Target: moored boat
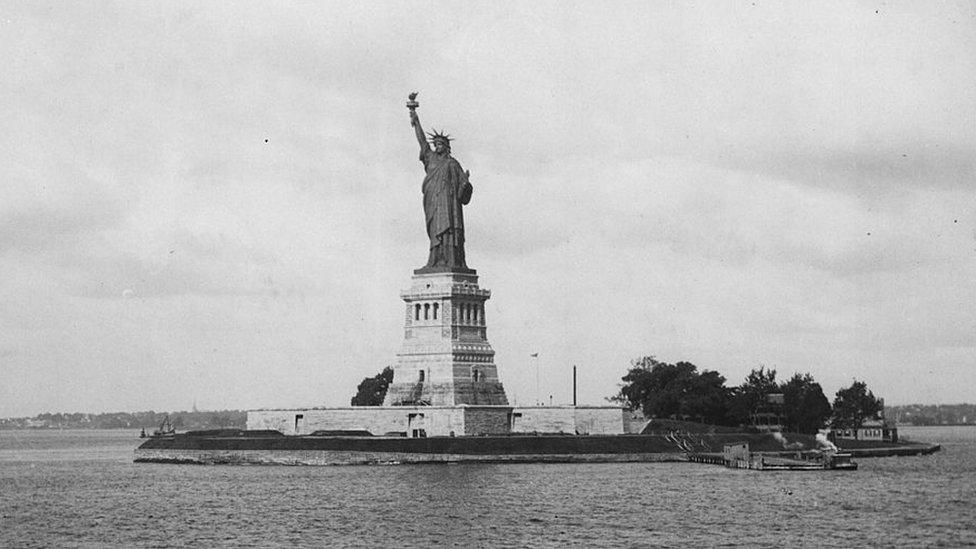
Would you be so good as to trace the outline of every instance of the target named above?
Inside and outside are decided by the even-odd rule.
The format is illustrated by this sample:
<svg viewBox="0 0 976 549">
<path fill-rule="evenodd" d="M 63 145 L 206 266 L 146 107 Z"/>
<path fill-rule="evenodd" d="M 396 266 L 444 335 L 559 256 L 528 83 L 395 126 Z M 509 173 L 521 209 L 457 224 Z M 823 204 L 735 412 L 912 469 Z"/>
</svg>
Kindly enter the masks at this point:
<svg viewBox="0 0 976 549">
<path fill-rule="evenodd" d="M 853 461 L 850 453 L 833 450 L 815 450 L 780 452 L 756 452 L 750 451 L 749 443 L 725 444 L 722 456 L 722 462 L 726 467 L 767 471 L 811 471 L 834 470 L 857 470 L 857 463 Z"/>
</svg>

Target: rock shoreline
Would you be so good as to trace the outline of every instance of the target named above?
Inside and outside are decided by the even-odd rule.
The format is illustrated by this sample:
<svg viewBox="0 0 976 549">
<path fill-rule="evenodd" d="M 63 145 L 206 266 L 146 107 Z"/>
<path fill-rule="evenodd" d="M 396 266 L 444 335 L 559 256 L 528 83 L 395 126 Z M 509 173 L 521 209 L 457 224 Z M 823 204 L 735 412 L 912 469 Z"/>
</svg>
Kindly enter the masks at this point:
<svg viewBox="0 0 976 549">
<path fill-rule="evenodd" d="M 253 432 L 242 431 L 232 434 L 192 433 L 149 438 L 135 452 L 135 461 L 157 463 L 321 465 L 491 462 L 496 463 L 588 463 L 688 461 L 688 455 L 720 451 L 725 443 L 747 442 L 756 451 L 784 451 L 784 447 L 779 439 L 769 434 L 601 435 L 571 435 L 565 434 L 509 436 L 410 438 L 358 436 L 273 436 Z M 941 449 L 937 444 L 903 443 L 893 447 L 859 441 L 860 448 L 840 448 L 856 457 L 880 457 L 930 454 Z M 796 435 L 794 444 L 815 448 L 812 438 Z"/>
</svg>

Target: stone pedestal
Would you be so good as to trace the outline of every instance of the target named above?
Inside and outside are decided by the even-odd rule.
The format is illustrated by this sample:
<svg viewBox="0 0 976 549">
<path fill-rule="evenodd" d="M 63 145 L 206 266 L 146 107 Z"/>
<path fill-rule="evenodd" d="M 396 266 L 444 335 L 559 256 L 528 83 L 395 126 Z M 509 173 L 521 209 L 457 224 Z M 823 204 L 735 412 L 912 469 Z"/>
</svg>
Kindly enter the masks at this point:
<svg viewBox="0 0 976 549">
<path fill-rule="evenodd" d="M 405 406 L 508 405 L 508 400 L 497 374 L 493 350 L 488 342 L 484 303 L 490 296 L 489 290 L 479 288 L 477 273 L 470 269 L 434 272 L 422 269 L 415 271 L 410 289 L 400 294 L 406 305 L 404 340 L 394 370 L 394 377 L 385 397 L 384 406 Z"/>
</svg>

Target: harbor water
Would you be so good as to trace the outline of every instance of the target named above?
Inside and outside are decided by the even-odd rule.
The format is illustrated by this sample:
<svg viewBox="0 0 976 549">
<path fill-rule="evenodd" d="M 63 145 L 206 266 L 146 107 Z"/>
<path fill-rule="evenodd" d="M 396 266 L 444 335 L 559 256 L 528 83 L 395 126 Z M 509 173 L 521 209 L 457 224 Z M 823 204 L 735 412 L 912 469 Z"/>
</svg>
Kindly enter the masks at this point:
<svg viewBox="0 0 976 549">
<path fill-rule="evenodd" d="M 761 472 L 690 463 L 583 464 L 496 464 L 320 467 L 200 466 L 132 463 L 132 451 L 140 442 L 134 431 L 0 431 L 0 547 L 420 547 L 443 546 L 484 547 L 908 547 L 976 545 L 976 427 L 904 427 L 900 435 L 913 440 L 942 443 L 944 450 L 931 456 L 862 459 L 857 472 Z"/>
</svg>

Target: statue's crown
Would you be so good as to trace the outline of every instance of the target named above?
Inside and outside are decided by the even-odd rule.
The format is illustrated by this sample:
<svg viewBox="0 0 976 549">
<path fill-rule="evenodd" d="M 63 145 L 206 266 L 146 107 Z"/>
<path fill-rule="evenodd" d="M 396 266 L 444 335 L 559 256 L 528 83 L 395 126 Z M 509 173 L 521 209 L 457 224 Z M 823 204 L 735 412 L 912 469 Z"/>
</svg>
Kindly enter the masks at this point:
<svg viewBox="0 0 976 549">
<path fill-rule="evenodd" d="M 441 133 L 435 129 L 432 133 L 427 131 L 427 134 L 432 142 L 438 139 L 441 139 L 449 143 L 449 142 L 453 140 L 448 134 Z"/>
</svg>

